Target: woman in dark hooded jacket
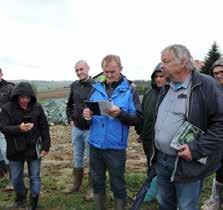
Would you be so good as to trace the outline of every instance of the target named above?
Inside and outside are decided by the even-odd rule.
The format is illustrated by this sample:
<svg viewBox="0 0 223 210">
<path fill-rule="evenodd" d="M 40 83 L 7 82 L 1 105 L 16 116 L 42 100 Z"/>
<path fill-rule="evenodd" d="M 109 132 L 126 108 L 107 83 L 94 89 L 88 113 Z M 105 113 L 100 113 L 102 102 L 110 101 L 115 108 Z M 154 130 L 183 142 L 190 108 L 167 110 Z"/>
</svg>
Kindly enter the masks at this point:
<svg viewBox="0 0 223 210">
<path fill-rule="evenodd" d="M 30 209 L 34 210 L 37 206 L 41 186 L 40 175 L 40 167 L 41 157 L 47 156 L 50 146 L 49 126 L 42 107 L 36 101 L 36 97 L 31 85 L 26 82 L 20 82 L 15 88 L 12 93 L 10 101 L 2 107 L 0 114 L 0 129 L 5 135 L 7 143 L 7 156 L 12 174 L 12 180 L 14 189 L 16 193 L 16 199 L 12 207 L 24 207 L 25 205 L 27 191 L 24 184 L 24 163 L 27 162 L 30 182 Z"/>
</svg>

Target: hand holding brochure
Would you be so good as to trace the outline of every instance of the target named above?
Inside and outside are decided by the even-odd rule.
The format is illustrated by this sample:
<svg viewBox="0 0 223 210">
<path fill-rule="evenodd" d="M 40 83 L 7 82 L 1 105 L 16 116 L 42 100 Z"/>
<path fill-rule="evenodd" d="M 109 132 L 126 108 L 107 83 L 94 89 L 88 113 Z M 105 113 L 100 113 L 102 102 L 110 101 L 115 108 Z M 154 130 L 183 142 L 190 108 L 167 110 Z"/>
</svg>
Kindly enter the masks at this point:
<svg viewBox="0 0 223 210">
<path fill-rule="evenodd" d="M 197 127 L 191 124 L 190 122 L 186 121 L 184 123 L 177 132 L 172 141 L 170 145 L 173 148 L 177 150 L 179 150 L 180 145 L 186 144 L 191 142 L 196 141 L 196 140 L 200 135 L 204 133 L 204 131 Z M 207 157 L 204 157 L 198 160 L 197 161 L 203 164 L 207 163 L 206 162 Z"/>
<path fill-rule="evenodd" d="M 190 122 L 186 121 L 184 123 L 177 132 L 172 141 L 170 145 L 171 147 L 177 149 L 175 150 L 179 150 L 180 145 L 189 143 L 195 141 L 200 135 L 201 134 L 205 132 L 201 130 L 201 129 L 191 124 Z"/>
<path fill-rule="evenodd" d="M 85 101 L 86 105 L 93 113 L 93 115 L 102 115 L 109 116 L 105 111 L 112 108 L 113 107 L 113 103 L 109 101 L 103 101 L 95 102 Z"/>
</svg>

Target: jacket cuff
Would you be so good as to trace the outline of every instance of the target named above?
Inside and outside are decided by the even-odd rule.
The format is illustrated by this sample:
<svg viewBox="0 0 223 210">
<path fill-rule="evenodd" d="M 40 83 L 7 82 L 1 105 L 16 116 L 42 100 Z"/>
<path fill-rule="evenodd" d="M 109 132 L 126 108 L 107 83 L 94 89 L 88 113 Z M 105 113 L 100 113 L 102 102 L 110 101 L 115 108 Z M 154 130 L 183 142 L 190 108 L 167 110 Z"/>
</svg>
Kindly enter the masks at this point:
<svg viewBox="0 0 223 210">
<path fill-rule="evenodd" d="M 125 119 L 126 115 L 126 112 L 121 109 L 120 114 L 116 117 L 120 120 Z"/>
<path fill-rule="evenodd" d="M 50 147 L 49 149 L 49 147 L 44 147 L 43 145 L 42 150 L 43 151 L 49 152 Z"/>
<path fill-rule="evenodd" d="M 188 144 L 192 157 L 192 159 L 197 160 L 201 159 L 203 156 L 199 151 L 198 153 L 198 150 L 195 144 L 194 143 L 190 143 Z"/>
</svg>

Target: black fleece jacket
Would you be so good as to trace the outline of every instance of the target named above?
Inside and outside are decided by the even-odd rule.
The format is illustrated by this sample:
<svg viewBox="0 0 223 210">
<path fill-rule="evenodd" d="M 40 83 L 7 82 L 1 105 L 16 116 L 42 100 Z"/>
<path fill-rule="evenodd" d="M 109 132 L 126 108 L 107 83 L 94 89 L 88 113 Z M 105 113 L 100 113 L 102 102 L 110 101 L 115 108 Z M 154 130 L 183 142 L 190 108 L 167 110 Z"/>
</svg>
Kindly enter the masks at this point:
<svg viewBox="0 0 223 210">
<path fill-rule="evenodd" d="M 42 106 L 36 102 L 36 97 L 32 88 L 30 84 L 26 82 L 20 82 L 15 88 L 12 93 L 10 101 L 3 106 L 0 115 L 0 129 L 5 136 L 7 144 L 7 158 L 10 160 L 32 160 L 37 158 L 36 149 L 36 143 L 40 138 L 42 142 L 42 150 L 49 151 L 50 145 L 50 141 L 49 128 L 48 123 L 43 110 Z M 26 132 L 21 132 L 20 128 L 20 124 L 24 121 L 24 116 L 31 116 L 31 122 L 34 123 L 34 127 L 30 131 Z M 20 95 L 30 96 L 31 100 L 26 110 L 21 109 L 18 103 L 18 96 L 22 96 Z"/>
<path fill-rule="evenodd" d="M 76 127 L 77 127 L 80 129 L 85 130 L 90 128 L 89 122 L 84 119 L 82 115 L 84 107 L 85 107 L 85 100 L 87 100 L 90 93 L 92 89 L 92 85 L 95 81 L 91 78 L 86 81 L 83 81 L 83 82 L 79 80 L 74 81 L 71 85 L 70 93 L 68 99 L 67 105 L 66 107 L 66 111 L 68 122 L 73 121 Z"/>
</svg>

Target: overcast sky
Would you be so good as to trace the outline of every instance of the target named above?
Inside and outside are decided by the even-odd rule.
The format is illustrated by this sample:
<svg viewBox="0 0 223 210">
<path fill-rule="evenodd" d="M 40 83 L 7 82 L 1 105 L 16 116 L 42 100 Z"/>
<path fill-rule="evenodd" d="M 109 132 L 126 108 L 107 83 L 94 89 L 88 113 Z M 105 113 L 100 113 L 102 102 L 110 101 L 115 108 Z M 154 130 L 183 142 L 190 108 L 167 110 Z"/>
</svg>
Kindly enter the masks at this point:
<svg viewBox="0 0 223 210">
<path fill-rule="evenodd" d="M 216 41 L 222 51 L 223 49 L 222 0 L 113 0 L 4 0 L 0 0 L 0 66 L 3 70 L 5 79 L 56 80 L 73 80 L 77 79 L 74 70 L 74 65 L 77 60 L 82 59 L 87 60 L 91 69 L 91 76 L 101 72 L 101 68 L 100 64 L 103 57 L 108 54 L 115 54 L 120 55 L 123 66 L 123 74 L 132 80 L 137 79 L 149 79 L 154 68 L 160 60 L 160 51 L 168 45 L 177 43 L 187 46 L 195 59 L 203 60 L 214 41 Z"/>
</svg>

